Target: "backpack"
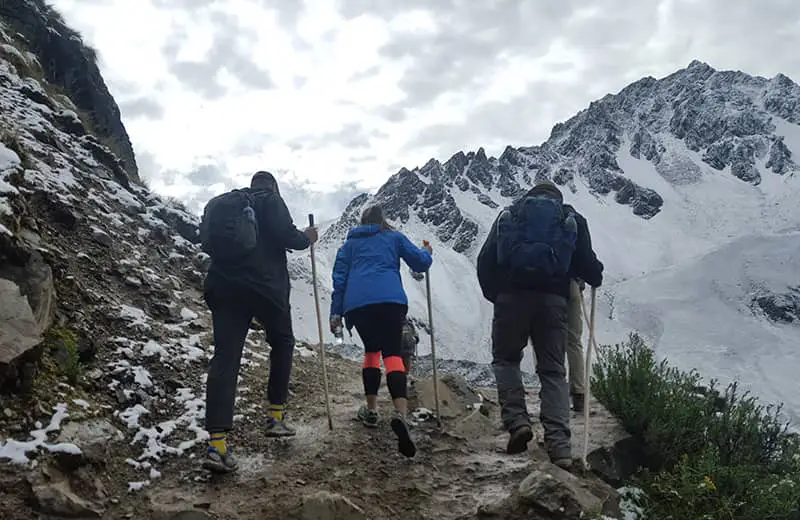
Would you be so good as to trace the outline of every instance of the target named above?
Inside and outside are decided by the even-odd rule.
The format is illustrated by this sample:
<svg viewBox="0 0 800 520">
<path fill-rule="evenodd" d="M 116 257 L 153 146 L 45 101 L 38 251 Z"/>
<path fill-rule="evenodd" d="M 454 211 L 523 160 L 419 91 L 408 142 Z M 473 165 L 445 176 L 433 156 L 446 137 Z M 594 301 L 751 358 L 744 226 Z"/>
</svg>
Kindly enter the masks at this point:
<svg viewBox="0 0 800 520">
<path fill-rule="evenodd" d="M 200 224 L 200 236 L 202 250 L 211 256 L 212 260 L 233 261 L 245 256 L 257 248 L 258 228 L 255 212 L 252 206 L 253 202 L 252 196 L 245 191 L 237 189 L 217 196 L 211 199 L 205 207 L 203 217 Z"/>
<path fill-rule="evenodd" d="M 567 277 L 577 240 L 577 224 L 574 211 L 569 207 L 565 207 L 560 199 L 544 194 L 535 194 L 527 196 L 502 212 L 498 220 L 497 235 L 497 252 L 498 264 L 506 269 L 512 281 L 526 283 L 548 283 L 554 280 Z"/>
</svg>

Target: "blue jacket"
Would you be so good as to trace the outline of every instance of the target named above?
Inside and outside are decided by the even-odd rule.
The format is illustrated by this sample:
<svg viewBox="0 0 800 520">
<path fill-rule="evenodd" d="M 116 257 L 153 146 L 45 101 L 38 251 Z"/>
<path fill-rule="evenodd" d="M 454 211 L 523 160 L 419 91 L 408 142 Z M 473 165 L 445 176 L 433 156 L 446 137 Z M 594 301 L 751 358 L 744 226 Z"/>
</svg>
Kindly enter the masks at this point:
<svg viewBox="0 0 800 520">
<path fill-rule="evenodd" d="M 338 250 L 332 274 L 333 288 L 330 315 L 343 316 L 354 309 L 377 303 L 391 303 L 408 304 L 407 296 L 403 288 L 400 272 L 401 257 L 413 272 L 427 272 L 433 261 L 431 254 L 426 249 L 415 246 L 402 232 L 381 229 L 379 225 L 360 225 L 350 231 L 344 244 Z"/>
</svg>

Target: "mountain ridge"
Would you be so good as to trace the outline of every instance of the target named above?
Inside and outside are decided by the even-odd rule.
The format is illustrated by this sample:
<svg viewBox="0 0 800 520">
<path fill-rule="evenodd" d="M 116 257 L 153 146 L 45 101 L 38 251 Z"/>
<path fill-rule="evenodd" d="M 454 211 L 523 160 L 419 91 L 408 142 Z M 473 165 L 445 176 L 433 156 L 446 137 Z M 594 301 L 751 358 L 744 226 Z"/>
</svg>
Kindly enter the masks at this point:
<svg viewBox="0 0 800 520">
<path fill-rule="evenodd" d="M 322 274 L 332 267 L 336 249 L 368 203 L 381 202 L 389 218 L 414 240 L 432 239 L 435 258 L 431 276 L 439 355 L 449 358 L 488 363 L 491 307 L 480 295 L 474 268 L 476 253 L 499 210 L 526 191 L 538 179 L 551 179 L 563 189 L 566 199 L 588 218 L 596 251 L 606 266 L 606 282 L 600 291 L 599 309 L 616 317 L 600 324 L 599 338 L 610 341 L 624 337 L 623 322 L 632 329 L 647 330 L 650 318 L 634 319 L 644 302 L 616 302 L 616 312 L 608 310 L 616 294 L 630 284 L 660 270 L 678 266 L 689 269 L 720 248 L 746 235 L 786 234 L 798 228 L 800 217 L 795 202 L 800 191 L 798 159 L 800 152 L 800 87 L 782 73 L 768 80 L 738 71 L 718 71 L 697 59 L 686 67 L 660 79 L 644 78 L 598 100 L 564 122 L 555 124 L 548 140 L 538 146 L 507 147 L 499 157 L 488 157 L 484 149 L 456 152 L 443 162 L 433 158 L 415 169 L 402 168 L 374 193 L 353 197 L 339 218 L 324 229 L 317 252 Z M 404 281 L 410 300 L 410 314 L 418 323 L 428 320 L 425 290 L 403 271 Z M 294 308 L 302 323 L 297 329 L 313 339 L 313 317 L 302 310 L 307 304 L 309 276 L 298 277 Z M 774 307 L 774 315 L 794 316 L 790 281 L 774 295 L 761 295 L 763 306 Z M 305 255 L 294 255 L 293 271 L 308 273 Z M 323 309 L 329 297 L 330 281 L 321 279 Z M 656 346 L 664 336 L 657 328 L 645 334 Z M 703 271 L 712 292 L 716 273 Z M 666 355 L 673 347 L 666 343 L 660 345 Z M 727 335 L 722 341 L 746 341 Z M 774 326 L 768 319 L 762 327 Z M 795 331 L 787 337 L 800 337 Z"/>
</svg>

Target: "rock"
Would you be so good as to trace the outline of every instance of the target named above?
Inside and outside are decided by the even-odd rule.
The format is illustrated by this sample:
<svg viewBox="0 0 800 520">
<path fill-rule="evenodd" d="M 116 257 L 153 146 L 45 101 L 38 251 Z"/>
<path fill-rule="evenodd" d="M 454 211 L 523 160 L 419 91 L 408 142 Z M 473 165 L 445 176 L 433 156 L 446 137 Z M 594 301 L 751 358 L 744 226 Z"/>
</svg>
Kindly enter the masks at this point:
<svg viewBox="0 0 800 520">
<path fill-rule="evenodd" d="M 619 514 L 619 496 L 616 490 L 601 481 L 578 477 L 548 462 L 536 462 L 533 470 L 506 499 L 479 507 L 477 514 L 478 518 L 501 518 L 505 520 L 520 520 L 532 518 L 545 518 L 553 520 L 570 520 L 584 518 L 593 515 L 605 514 L 616 518 Z"/>
<path fill-rule="evenodd" d="M 100 505 L 84 499 L 75 494 L 65 479 L 57 482 L 35 484 L 31 486 L 35 507 L 42 513 L 68 517 L 89 518 L 101 518 L 105 509 Z"/>
<path fill-rule="evenodd" d="M 13 13 L 13 16 L 4 16 L 4 20 L 12 34 L 19 32 L 26 42 L 28 49 L 37 56 L 45 78 L 49 83 L 61 87 L 74 105 L 86 116 L 87 127 L 110 145 L 119 157 L 131 178 L 138 179 L 138 171 L 131 142 L 120 117 L 119 107 L 105 84 L 97 63 L 96 54 L 86 47 L 77 33 L 65 24 L 60 17 L 46 16 L 33 4 L 25 0 L 3 0 L 4 13 Z"/>
<path fill-rule="evenodd" d="M 621 487 L 627 479 L 635 473 L 645 459 L 644 442 L 634 437 L 625 437 L 609 447 L 604 446 L 587 454 L 587 461 L 592 471 L 607 483 L 616 488 Z"/>
<path fill-rule="evenodd" d="M 324 491 L 319 491 L 315 493 L 304 497 L 300 510 L 301 520 L 368 520 L 365 512 L 358 506 L 345 497 L 341 495 Z"/>
<path fill-rule="evenodd" d="M 199 271 L 204 273 L 208 271 L 211 263 L 211 259 L 209 255 L 203 252 L 199 252 L 193 257 L 192 262 L 193 266 Z"/>
<path fill-rule="evenodd" d="M 519 484 L 518 497 L 519 503 L 552 515 L 559 514 L 564 519 L 580 518 L 587 514 L 597 514 L 613 507 L 613 504 L 606 506 L 607 497 L 598 497 L 584 485 L 578 477 L 550 463 L 542 463 Z M 620 497 L 612 490 L 607 494 L 612 497 L 616 496 L 617 504 Z"/>
<path fill-rule="evenodd" d="M 86 130 L 83 123 L 77 115 L 76 113 L 70 110 L 61 110 L 54 113 L 53 116 L 55 123 L 65 131 L 79 137 L 86 134 Z"/>
<path fill-rule="evenodd" d="M 109 422 L 103 419 L 91 419 L 83 422 L 70 422 L 64 425 L 58 438 L 58 443 L 71 443 L 76 445 L 81 449 L 83 456 L 87 462 L 96 463 L 104 462 L 107 458 L 109 445 L 111 443 L 124 440 L 124 434 Z"/>
<path fill-rule="evenodd" d="M 172 229 L 175 229 L 182 238 L 193 244 L 200 244 L 199 224 L 193 220 L 191 215 L 187 211 L 181 210 L 177 210 L 173 208 L 161 207 L 154 213 L 165 222 L 169 224 Z"/>
<path fill-rule="evenodd" d="M 469 397 L 462 397 L 447 384 L 445 378 L 439 378 L 438 391 L 440 406 L 440 414 L 443 419 L 450 419 L 466 415 L 473 402 Z M 425 408 L 429 410 L 436 410 L 436 404 L 433 380 L 432 378 L 425 378 L 416 381 L 409 393 L 409 400 L 410 408 Z M 459 379 L 453 378 L 449 380 L 452 383 Z M 479 399 L 475 398 L 475 402 Z"/>
<path fill-rule="evenodd" d="M 111 237 L 107 233 L 102 230 L 98 228 L 92 228 L 92 239 L 99 244 L 106 247 L 110 247 L 113 245 L 113 241 Z"/>
<path fill-rule="evenodd" d="M 126 276 L 123 281 L 127 285 L 134 288 L 138 288 L 142 286 L 142 280 L 135 276 Z"/>
<path fill-rule="evenodd" d="M 20 356 L 38 345 L 43 341 L 42 330 L 39 325 L 28 301 L 22 293 L 19 286 L 15 283 L 6 279 L 0 279 L 0 364 L 9 364 Z"/>
</svg>

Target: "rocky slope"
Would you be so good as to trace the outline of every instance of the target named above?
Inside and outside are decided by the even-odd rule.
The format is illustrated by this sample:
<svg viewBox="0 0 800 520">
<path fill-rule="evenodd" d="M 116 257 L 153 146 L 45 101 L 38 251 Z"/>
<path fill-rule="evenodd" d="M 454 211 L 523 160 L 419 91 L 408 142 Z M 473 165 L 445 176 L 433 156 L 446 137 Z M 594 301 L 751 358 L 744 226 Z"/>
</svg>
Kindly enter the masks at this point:
<svg viewBox="0 0 800 520">
<path fill-rule="evenodd" d="M 55 57 L 19 34 L 18 19 L 40 22 L 62 35 L 72 34 L 38 3 L 9 1 L 0 15 L 0 238 L 0 495 L 3 519 L 55 518 L 254 519 L 323 518 L 336 512 L 336 518 L 474 518 L 479 517 L 574 518 L 583 511 L 618 513 L 618 492 L 593 476 L 558 473 L 536 448 L 532 456 L 508 457 L 498 452 L 506 439 L 496 428 L 500 418 L 491 390 L 477 390 L 458 377 L 442 377 L 442 428 L 431 422 L 432 382 L 421 378 L 413 390 L 420 452 L 411 463 L 398 455 L 389 429 L 367 430 L 351 420 L 361 402 L 360 364 L 332 354 L 328 356 L 334 431 L 328 432 L 317 352 L 301 342 L 296 345 L 289 414 L 299 433 L 292 441 L 268 442 L 263 435 L 264 386 L 270 350 L 256 324 L 247 339 L 238 391 L 236 429 L 232 439 L 242 466 L 240 474 L 227 479 L 210 479 L 196 464 L 207 436 L 203 428 L 205 370 L 212 351 L 209 317 L 200 292 L 206 258 L 197 251 L 197 217 L 147 191 L 71 95 L 102 101 L 108 93 L 100 80 L 81 86 L 83 94 L 70 94 L 51 82 L 42 62 Z M 601 450 L 624 436 L 613 418 L 595 405 L 591 448 Z M 67 50 L 80 43 L 72 35 L 63 43 Z M 124 128 L 118 118 L 107 127 Z M 76 56 L 89 52 L 76 46 Z"/>
<path fill-rule="evenodd" d="M 0 4 L 0 14 L 5 24 L 5 30 L 0 40 L 0 53 L 21 69 L 29 68 L 35 77 L 46 80 L 51 87 L 67 97 L 74 110 L 80 114 L 81 121 L 94 137 L 110 149 L 119 160 L 119 165 L 131 180 L 138 180 L 138 171 L 131 143 L 125 128 L 121 121 L 119 108 L 107 88 L 96 62 L 96 52 L 84 43 L 79 33 L 67 26 L 59 13 L 43 0 L 3 0 Z M 49 104 L 49 97 L 39 97 L 37 102 Z M 18 55 L 14 48 L 23 48 L 25 54 Z M 64 101 L 61 96 L 55 95 L 55 101 Z M 119 176 L 123 184 L 125 177 Z M 33 92 L 28 95 L 38 96 Z"/>
<path fill-rule="evenodd" d="M 732 71 L 720 71 L 697 61 L 667 77 L 642 79 L 595 102 L 569 120 L 554 127 L 548 140 L 539 146 L 506 149 L 498 159 L 483 152 L 458 152 L 445 162 L 433 159 L 420 168 L 401 169 L 374 194 L 364 194 L 352 200 L 339 219 L 328 227 L 322 239 L 320 271 L 331 269 L 336 249 L 367 203 L 380 202 L 396 224 L 414 240 L 431 239 L 436 255 L 431 281 L 439 351 L 443 357 L 488 362 L 491 308 L 480 295 L 474 267 L 478 249 L 500 208 L 528 189 L 536 179 L 551 179 L 562 186 L 567 198 L 588 218 L 596 251 L 606 265 L 606 282 L 600 293 L 599 338 L 610 343 L 634 328 L 683 368 L 702 367 L 712 377 L 741 379 L 766 399 L 786 400 L 795 417 L 800 417 L 800 403 L 787 380 L 755 377 L 748 363 L 723 363 L 725 352 L 733 352 L 735 359 L 746 358 L 751 345 L 766 341 L 783 353 L 800 340 L 797 324 L 796 281 L 784 257 L 742 249 L 746 237 L 777 236 L 791 252 L 800 216 L 796 202 L 800 193 L 800 86 L 782 74 L 769 79 Z M 717 302 L 727 310 L 722 321 L 689 319 L 703 315 L 704 307 L 688 294 L 680 294 L 685 306 L 668 320 L 663 317 L 669 310 L 647 305 L 654 300 L 647 277 L 656 272 L 694 272 L 724 250 L 731 262 L 744 268 L 757 261 L 760 273 L 782 273 L 767 286 L 750 284 L 741 272 L 731 273 L 705 268 L 701 277 L 703 294 L 716 299 L 718 283 L 744 283 L 754 291 Z M 298 257 L 295 267 L 296 308 L 302 331 L 313 335 L 313 321 L 308 312 L 307 259 Z M 412 317 L 423 324 L 427 319 L 425 288 L 405 273 Z M 780 373 L 787 360 L 782 356 L 767 356 L 759 360 L 764 370 Z M 675 280 L 674 290 L 693 290 Z M 427 339 L 421 340 L 422 350 L 427 353 Z"/>
</svg>

